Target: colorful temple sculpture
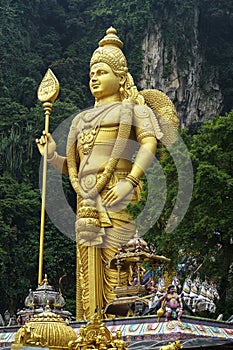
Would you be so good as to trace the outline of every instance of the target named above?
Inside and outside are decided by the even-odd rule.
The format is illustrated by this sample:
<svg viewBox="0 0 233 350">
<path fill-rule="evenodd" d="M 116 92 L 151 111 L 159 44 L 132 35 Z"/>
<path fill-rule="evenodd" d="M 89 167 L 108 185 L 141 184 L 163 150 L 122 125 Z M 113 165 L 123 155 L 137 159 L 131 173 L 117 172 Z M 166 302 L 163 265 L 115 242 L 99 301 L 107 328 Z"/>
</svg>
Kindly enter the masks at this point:
<svg viewBox="0 0 233 350">
<path fill-rule="evenodd" d="M 156 282 L 156 276 L 155 272 L 162 262 L 168 262 L 171 260 L 165 257 L 157 255 L 153 247 L 149 248 L 145 240 L 136 233 L 132 239 L 131 238 L 127 244 L 121 246 L 119 250 L 119 254 L 115 255 L 109 262 L 109 268 L 117 270 L 118 281 L 117 285 L 113 290 L 116 296 L 114 300 L 107 305 L 104 311 L 105 314 L 113 314 L 119 316 L 125 316 L 142 315 L 145 310 L 148 306 L 152 297 L 161 293 L 161 284 L 162 280 L 160 278 L 159 287 L 157 291 Z M 121 271 L 130 271 L 128 284 L 121 285 Z M 143 267 L 146 263 L 149 267 L 148 271 Z"/>
</svg>

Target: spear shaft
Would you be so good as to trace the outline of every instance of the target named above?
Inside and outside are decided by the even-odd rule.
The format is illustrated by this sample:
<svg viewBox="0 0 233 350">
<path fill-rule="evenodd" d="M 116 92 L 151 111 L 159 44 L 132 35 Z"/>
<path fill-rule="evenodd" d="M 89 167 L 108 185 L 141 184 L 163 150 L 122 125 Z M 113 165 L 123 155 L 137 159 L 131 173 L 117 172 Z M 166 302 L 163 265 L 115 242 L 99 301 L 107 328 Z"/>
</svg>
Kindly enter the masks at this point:
<svg viewBox="0 0 233 350">
<path fill-rule="evenodd" d="M 43 162 L 42 185 L 42 192 L 41 211 L 40 234 L 39 260 L 38 275 L 38 285 L 42 282 L 43 267 L 44 245 L 45 212 L 46 208 L 46 196 L 47 174 L 47 169 L 48 147 L 49 121 L 53 103 L 57 97 L 59 92 L 59 83 L 57 79 L 51 70 L 52 69 L 48 69 L 38 89 L 38 98 L 43 104 L 44 111 L 45 115 L 45 126 L 44 133 L 45 137 L 44 154 Z"/>
</svg>

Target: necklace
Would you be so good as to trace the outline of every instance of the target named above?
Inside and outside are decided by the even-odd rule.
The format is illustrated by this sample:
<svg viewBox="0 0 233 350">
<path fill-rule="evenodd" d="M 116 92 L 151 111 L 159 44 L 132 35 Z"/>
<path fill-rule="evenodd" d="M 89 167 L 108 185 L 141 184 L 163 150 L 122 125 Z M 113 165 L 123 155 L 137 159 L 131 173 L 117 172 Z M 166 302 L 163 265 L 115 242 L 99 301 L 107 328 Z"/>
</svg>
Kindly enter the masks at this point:
<svg viewBox="0 0 233 350">
<path fill-rule="evenodd" d="M 82 153 L 86 155 L 90 152 L 89 151 L 93 148 L 94 141 L 97 133 L 97 126 L 94 126 L 96 127 L 90 129 L 84 130 L 83 131 L 80 135 L 80 140 L 82 147 Z"/>
<path fill-rule="evenodd" d="M 94 143 L 96 137 L 98 132 L 99 126 L 106 115 L 109 111 L 110 110 L 115 107 L 115 102 L 114 104 L 110 104 L 93 108 L 82 115 L 80 119 L 80 127 L 81 131 L 79 135 L 80 141 L 82 148 L 82 154 L 87 155 L 93 147 Z"/>
<path fill-rule="evenodd" d="M 101 114 L 102 114 L 102 112 L 106 111 L 111 108 L 117 104 L 119 104 L 119 102 L 115 102 L 115 103 L 108 104 L 100 106 L 95 107 L 87 111 L 86 113 L 82 114 L 81 118 L 84 122 L 85 123 L 89 123 L 96 118 Z"/>
</svg>

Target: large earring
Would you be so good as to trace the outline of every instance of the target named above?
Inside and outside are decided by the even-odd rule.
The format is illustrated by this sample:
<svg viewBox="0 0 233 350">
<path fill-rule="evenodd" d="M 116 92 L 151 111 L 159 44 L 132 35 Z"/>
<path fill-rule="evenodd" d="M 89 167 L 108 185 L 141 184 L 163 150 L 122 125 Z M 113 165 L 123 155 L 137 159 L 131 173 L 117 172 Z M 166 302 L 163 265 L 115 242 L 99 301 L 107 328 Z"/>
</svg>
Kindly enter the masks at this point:
<svg viewBox="0 0 233 350">
<path fill-rule="evenodd" d="M 120 89 L 119 90 L 121 95 L 125 94 L 124 93 L 123 83 L 120 83 Z"/>
<path fill-rule="evenodd" d="M 124 82 L 120 83 L 120 88 L 119 89 L 121 101 L 125 100 L 125 99 L 127 95 L 125 89 L 124 83 L 122 83 Z"/>
<path fill-rule="evenodd" d="M 119 91 L 121 96 L 125 95 L 124 94 L 124 86 L 123 88 L 124 82 L 121 81 L 119 82 L 120 86 Z"/>
</svg>

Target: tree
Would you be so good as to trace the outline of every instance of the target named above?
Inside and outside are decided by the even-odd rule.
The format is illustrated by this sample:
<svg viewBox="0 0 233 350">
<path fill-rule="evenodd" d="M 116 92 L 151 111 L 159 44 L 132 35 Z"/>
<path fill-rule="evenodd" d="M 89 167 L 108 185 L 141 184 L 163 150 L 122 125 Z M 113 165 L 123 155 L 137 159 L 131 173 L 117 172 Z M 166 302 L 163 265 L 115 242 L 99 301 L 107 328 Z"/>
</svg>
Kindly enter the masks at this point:
<svg viewBox="0 0 233 350">
<path fill-rule="evenodd" d="M 1 313 L 7 309 L 11 312 L 15 312 L 18 307 L 22 304 L 27 294 L 28 290 L 35 281 L 37 275 L 38 253 L 39 229 L 39 218 L 40 200 L 39 191 L 35 191 L 27 180 L 19 182 L 12 177 L 9 173 L 5 172 L 0 178 L 0 191 L 1 195 L 0 206 L 0 230 L 1 240 L 0 247 L 1 253 L 0 260 L 1 280 L 0 284 L 1 296 Z"/>
<path fill-rule="evenodd" d="M 194 136 L 184 133 L 184 138 L 187 143 L 193 163 L 194 173 L 194 185 L 192 199 L 184 219 L 176 229 L 170 232 L 165 229 L 177 196 L 178 185 L 175 164 L 167 153 L 160 159 L 167 179 L 167 199 L 163 211 L 158 220 L 147 235 L 151 243 L 155 243 L 158 251 L 168 257 L 172 258 L 171 267 L 174 271 L 176 267 L 180 250 L 197 256 L 201 267 L 200 271 L 203 279 L 205 274 L 216 281 L 220 290 L 221 301 L 217 309 L 227 317 L 229 312 L 226 308 L 227 303 L 232 305 L 232 300 L 229 299 L 229 291 L 232 287 L 232 276 L 231 268 L 233 261 L 232 251 L 233 237 L 232 217 L 233 209 L 233 142 L 232 138 L 233 128 L 233 112 L 223 116 L 219 117 L 202 125 Z M 157 193 L 150 208 L 151 212 L 157 211 Z M 137 214 L 143 203 L 141 203 L 133 210 Z M 144 189 L 144 205 L 147 198 L 147 189 Z"/>
<path fill-rule="evenodd" d="M 212 121 L 205 124 L 201 127 L 199 133 L 193 137 L 193 142 L 190 149 L 192 155 L 195 172 L 195 176 L 194 189 L 192 201 L 184 221 L 178 229 L 177 234 L 183 236 L 185 241 L 191 243 L 193 249 L 200 252 L 200 254 L 204 259 L 202 270 L 217 280 L 220 289 L 221 301 L 220 308 L 223 313 L 227 314 L 226 304 L 227 300 L 227 292 L 232 282 L 231 272 L 230 268 L 233 262 L 232 249 L 233 228 L 232 227 L 233 197 L 233 143 L 232 139 L 233 125 L 233 112 L 224 116 L 216 118 Z"/>
</svg>

